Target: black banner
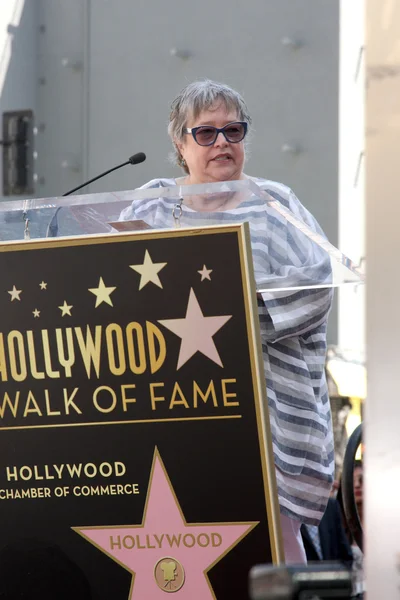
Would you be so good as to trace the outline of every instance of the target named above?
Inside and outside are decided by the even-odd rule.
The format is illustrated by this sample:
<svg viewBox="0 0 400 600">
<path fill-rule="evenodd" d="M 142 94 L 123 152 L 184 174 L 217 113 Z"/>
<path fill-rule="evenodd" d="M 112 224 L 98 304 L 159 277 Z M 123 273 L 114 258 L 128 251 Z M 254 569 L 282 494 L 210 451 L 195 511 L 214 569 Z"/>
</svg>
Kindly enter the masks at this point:
<svg viewBox="0 0 400 600">
<path fill-rule="evenodd" d="M 165 592 L 190 600 L 247 598 L 249 568 L 258 563 L 276 561 L 280 550 L 275 532 L 277 504 L 269 439 L 265 440 L 265 386 L 259 350 L 246 225 L 224 227 L 4 244 L 0 249 L 0 270 L 3 290 L 0 299 L 0 521 L 1 533 L 0 572 L 9 574 L 0 578 L 0 598 L 9 585 L 18 590 L 31 589 L 31 598 L 64 597 L 128 600 L 165 598 Z"/>
</svg>

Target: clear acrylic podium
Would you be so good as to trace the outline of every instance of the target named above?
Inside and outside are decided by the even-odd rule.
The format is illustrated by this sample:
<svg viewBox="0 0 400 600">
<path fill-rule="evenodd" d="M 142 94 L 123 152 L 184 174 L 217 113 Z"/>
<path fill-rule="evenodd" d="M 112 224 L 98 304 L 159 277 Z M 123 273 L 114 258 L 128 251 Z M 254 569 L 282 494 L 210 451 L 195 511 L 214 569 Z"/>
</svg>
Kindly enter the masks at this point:
<svg viewBox="0 0 400 600">
<path fill-rule="evenodd" d="M 313 323 L 312 310 L 320 296 L 327 307 L 333 287 L 362 284 L 364 275 L 317 231 L 313 219 L 294 202 L 295 214 L 251 180 L 206 185 L 162 187 L 123 192 L 6 202 L 0 205 L 0 270 L 4 287 L 0 299 L 0 452 L 4 466 L 0 471 L 1 528 L 0 565 L 17 538 L 45 539 L 58 546 L 82 571 L 98 600 L 163 600 L 166 591 L 179 593 L 182 600 L 248 598 L 248 575 L 253 565 L 283 562 L 283 547 L 259 314 L 260 292 L 278 330 L 289 295 L 295 306 L 302 297 L 307 302 L 303 315 Z M 206 211 L 209 205 L 234 207 L 232 211 Z M 22 584 L 24 580 L 17 558 L 13 560 Z M 290 317 L 287 330 L 294 328 Z"/>
<path fill-rule="evenodd" d="M 352 261 L 311 227 L 251 179 L 240 181 L 206 184 L 202 185 L 161 187 L 126 191 L 5 202 L 0 204 L 0 242 L 16 240 L 89 235 L 166 228 L 188 228 L 239 223 L 248 220 L 250 227 L 257 291 L 276 292 L 282 290 L 311 289 L 363 284 L 365 280 L 364 274 Z M 191 207 L 196 196 L 204 198 L 221 198 L 221 202 L 235 195 L 240 197 L 239 210 L 196 213 Z M 285 239 L 276 239 L 271 248 L 270 261 L 260 257 L 259 246 L 263 239 L 269 239 L 278 226 L 285 228 Z M 162 214 L 156 209 L 150 212 L 148 218 L 136 219 L 134 209 L 135 201 L 145 201 L 152 205 L 162 204 Z M 260 218 L 255 224 L 249 211 L 255 198 L 265 205 L 260 210 L 260 202 L 256 209 Z M 127 221 L 120 217 L 123 210 Z"/>
</svg>

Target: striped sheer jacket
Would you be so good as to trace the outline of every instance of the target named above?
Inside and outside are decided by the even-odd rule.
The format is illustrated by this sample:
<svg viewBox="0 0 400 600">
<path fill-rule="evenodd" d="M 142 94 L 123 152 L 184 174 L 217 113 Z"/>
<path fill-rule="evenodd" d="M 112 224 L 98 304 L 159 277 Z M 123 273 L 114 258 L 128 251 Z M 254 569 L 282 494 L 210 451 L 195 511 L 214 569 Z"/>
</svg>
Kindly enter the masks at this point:
<svg viewBox="0 0 400 600">
<path fill-rule="evenodd" d="M 324 512 L 333 480 L 334 454 L 330 407 L 325 376 L 326 335 L 327 321 L 333 295 L 328 287 L 263 293 L 258 300 L 258 305 L 269 412 L 280 507 L 281 513 L 309 524 L 318 524 Z M 331 276 L 329 259 L 324 251 L 299 232 L 261 198 L 252 195 L 235 208 L 221 212 L 196 212 L 183 204 L 182 226 L 197 226 L 248 221 L 250 226 L 252 250 L 256 279 L 277 287 L 327 282 Z M 168 228 L 174 225 L 172 210 L 176 201 L 163 198 L 160 190 L 160 198 L 136 201 L 121 213 L 120 220 L 141 219 L 154 228 Z M 255 182 L 316 232 L 322 233 L 317 223 L 289 188 L 282 184 L 253 177 Z M 174 179 L 157 179 L 149 182 L 143 188 L 165 187 L 175 185 Z"/>
</svg>

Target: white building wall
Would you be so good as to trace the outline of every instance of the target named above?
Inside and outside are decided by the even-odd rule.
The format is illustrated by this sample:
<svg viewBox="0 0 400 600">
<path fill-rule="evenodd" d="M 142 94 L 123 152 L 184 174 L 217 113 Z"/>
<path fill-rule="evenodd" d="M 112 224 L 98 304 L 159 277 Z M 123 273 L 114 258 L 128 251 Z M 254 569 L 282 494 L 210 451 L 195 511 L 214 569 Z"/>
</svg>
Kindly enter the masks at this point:
<svg viewBox="0 0 400 600">
<path fill-rule="evenodd" d="M 400 3 L 396 0 L 367 0 L 367 65 L 368 81 L 367 104 L 367 175 L 366 179 L 367 199 L 367 260 L 368 266 L 367 311 L 368 396 L 365 421 L 366 467 L 365 488 L 366 507 L 364 511 L 366 527 L 366 567 L 368 600 L 399 597 L 400 581 L 400 524 L 399 509 L 400 487 L 400 404 L 399 400 L 400 326 L 399 300 L 400 294 L 399 272 L 400 238 L 399 232 L 400 210 L 398 191 L 400 184 L 399 158 L 400 152 Z"/>
<path fill-rule="evenodd" d="M 248 172 L 284 181 L 293 187 L 303 201 L 323 223 L 333 243 L 337 243 L 338 40 L 339 10 L 337 0 L 285 0 L 251 1 L 231 9 L 231 3 L 205 0 L 201 3 L 192 3 L 190 12 L 185 0 L 173 0 L 167 7 L 163 0 L 148 2 L 93 0 L 38 0 L 45 32 L 40 38 L 40 68 L 47 81 L 41 88 L 37 117 L 45 126 L 38 171 L 43 183 L 38 186 L 37 192 L 40 196 L 59 194 L 76 183 L 122 161 L 134 152 L 142 150 L 149 156 L 147 162 L 139 167 L 125 169 L 91 186 L 90 191 L 134 188 L 152 177 L 176 173 L 166 160 L 171 147 L 166 132 L 170 103 L 177 92 L 189 81 L 205 76 L 228 82 L 243 93 L 253 114 L 255 130 Z M 71 56 L 84 65 L 81 72 L 62 67 L 62 60 Z M 75 157 L 75 166 L 83 170 L 78 176 L 62 167 L 65 156 Z M 191 58 L 184 60 L 171 54 L 174 48 L 190 52 Z M 281 42 L 286 38 L 303 43 L 297 50 Z M 302 148 L 299 154 L 281 152 L 284 145 Z"/>
<path fill-rule="evenodd" d="M 365 156 L 364 149 L 365 135 L 364 100 L 365 92 L 365 29 L 364 0 L 341 0 L 340 9 L 339 130 L 339 248 L 357 264 L 365 264 Z M 338 343 L 342 350 L 354 352 L 356 359 L 363 359 L 365 352 L 365 287 L 348 286 L 341 289 L 339 295 Z"/>
<path fill-rule="evenodd" d="M 84 65 L 85 21 L 85 2 L 81 0 L 36 0 L 38 9 L 37 16 L 39 21 L 37 67 L 38 73 L 36 122 L 39 131 L 36 140 L 38 156 L 36 167 L 37 177 L 36 195 L 41 196 L 59 195 L 83 182 L 86 176 L 83 166 L 85 151 L 85 136 L 84 100 L 87 96 L 86 75 L 89 69 L 88 65 Z"/>
</svg>

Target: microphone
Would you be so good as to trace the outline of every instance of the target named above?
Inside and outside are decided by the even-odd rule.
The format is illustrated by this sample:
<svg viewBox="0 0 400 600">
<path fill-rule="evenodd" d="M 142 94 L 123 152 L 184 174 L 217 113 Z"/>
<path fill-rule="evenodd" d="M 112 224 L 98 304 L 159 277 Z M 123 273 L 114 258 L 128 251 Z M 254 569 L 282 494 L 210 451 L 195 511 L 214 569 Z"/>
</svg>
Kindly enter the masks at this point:
<svg viewBox="0 0 400 600">
<path fill-rule="evenodd" d="M 114 171 L 123 167 L 129 164 L 134 165 L 142 163 L 146 160 L 146 156 L 142 151 L 133 155 L 126 161 L 108 170 L 63 194 L 62 197 L 68 196 L 82 188 Z M 62 207 L 58 207 L 47 228 L 46 237 L 56 237 L 58 233 L 58 226 L 57 217 L 58 213 Z"/>
<path fill-rule="evenodd" d="M 132 156 L 128 159 L 128 162 L 133 165 L 136 164 L 140 164 L 140 163 L 145 161 L 146 160 L 146 156 L 143 152 L 139 152 Z"/>
<path fill-rule="evenodd" d="M 120 168 L 129 164 L 133 165 L 142 163 L 146 160 L 146 156 L 143 152 L 139 152 L 132 156 L 126 161 L 102 173 L 101 174 L 63 194 L 63 197 L 67 196 L 97 180 L 114 171 Z"/>
</svg>

